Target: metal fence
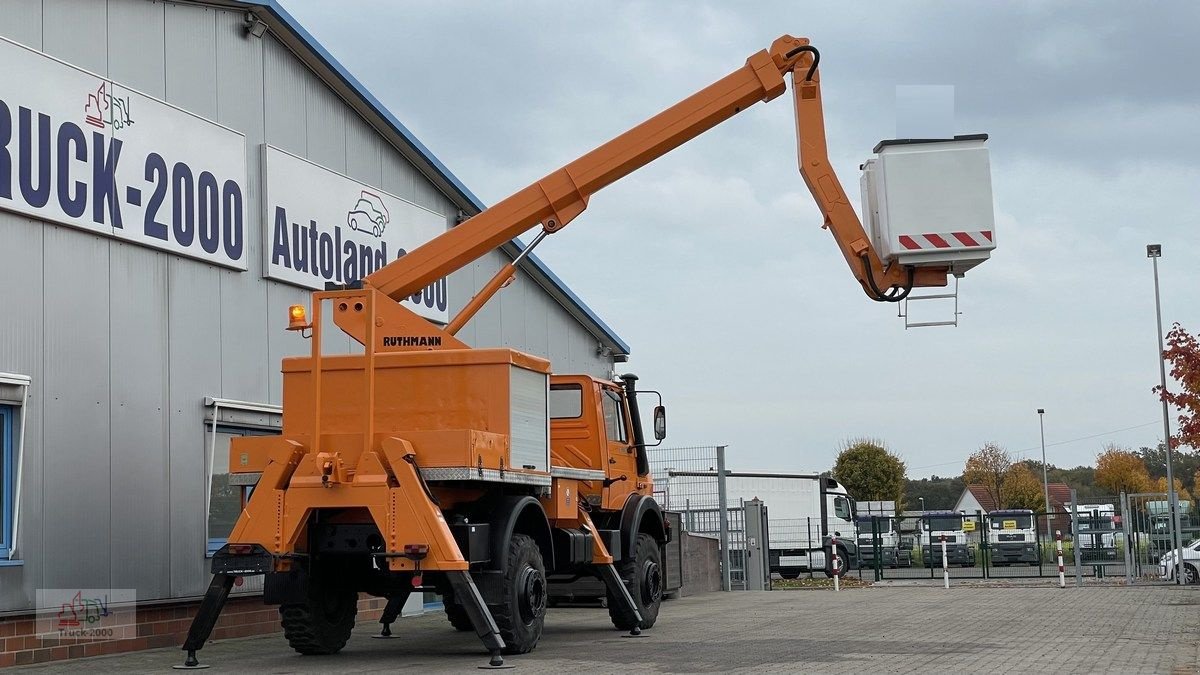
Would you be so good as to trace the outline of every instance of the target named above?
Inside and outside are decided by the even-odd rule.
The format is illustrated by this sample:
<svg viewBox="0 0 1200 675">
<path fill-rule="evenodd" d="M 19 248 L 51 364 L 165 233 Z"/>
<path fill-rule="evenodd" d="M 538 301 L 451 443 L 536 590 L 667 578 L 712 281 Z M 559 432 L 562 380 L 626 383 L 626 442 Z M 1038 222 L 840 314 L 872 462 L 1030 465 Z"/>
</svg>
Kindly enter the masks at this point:
<svg viewBox="0 0 1200 675">
<path fill-rule="evenodd" d="M 740 499 L 729 504 L 725 490 L 725 446 L 694 446 L 670 448 L 649 448 L 649 458 L 654 488 L 654 497 L 664 509 L 681 512 L 683 529 L 690 533 L 716 536 L 720 540 L 722 580 L 724 590 L 744 590 L 746 586 L 745 559 L 744 509 Z"/>
<path fill-rule="evenodd" d="M 865 580 L 941 578 L 943 573 L 942 537 L 946 540 L 945 566 L 951 579 L 988 579 L 1057 577 L 1059 535 L 1065 576 L 1073 582 L 1087 578 L 1120 579 L 1131 584 L 1175 583 L 1165 577 L 1158 561 L 1170 547 L 1158 504 L 1167 498 L 1160 493 L 1096 498 L 1055 512 L 1024 515 L 972 513 L 955 516 L 947 514 L 925 514 L 898 518 L 874 517 L 867 522 L 860 521 L 857 537 L 858 553 L 852 573 Z M 1184 579 L 1192 584 L 1200 580 L 1195 569 L 1186 569 Z M 1197 534 L 1185 528 L 1184 542 L 1191 542 Z"/>
</svg>

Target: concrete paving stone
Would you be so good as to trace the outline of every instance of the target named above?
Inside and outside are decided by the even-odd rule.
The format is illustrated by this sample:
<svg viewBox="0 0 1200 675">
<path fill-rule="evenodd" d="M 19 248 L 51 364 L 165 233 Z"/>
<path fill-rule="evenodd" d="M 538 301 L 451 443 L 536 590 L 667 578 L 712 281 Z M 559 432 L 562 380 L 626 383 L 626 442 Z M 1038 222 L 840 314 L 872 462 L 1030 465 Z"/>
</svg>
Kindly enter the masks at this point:
<svg viewBox="0 0 1200 675">
<path fill-rule="evenodd" d="M 843 591 L 809 590 L 704 594 L 666 602 L 648 639 L 624 638 L 610 626 L 605 610 L 597 608 L 555 608 L 550 611 L 542 641 L 532 654 L 507 657 L 518 675 L 604 673 L 632 670 L 650 673 L 954 673 L 992 671 L 1042 673 L 1197 673 L 1200 666 L 1200 589 L 1159 586 L 1134 587 L 1106 586 L 1060 589 L 1053 587 L 969 587 L 945 589 L 930 585 L 878 587 Z M 428 673 L 472 672 L 487 659 L 474 635 L 454 631 L 439 612 L 399 620 L 393 627 L 396 639 L 374 640 L 379 624 L 360 623 L 345 650 L 332 657 L 301 657 L 290 650 L 280 635 L 222 640 L 208 644 L 199 657 L 213 667 L 207 672 L 358 673 L 405 671 Z M 183 660 L 180 649 L 157 650 L 16 668 L 44 672 L 81 672 L 162 673 Z"/>
</svg>

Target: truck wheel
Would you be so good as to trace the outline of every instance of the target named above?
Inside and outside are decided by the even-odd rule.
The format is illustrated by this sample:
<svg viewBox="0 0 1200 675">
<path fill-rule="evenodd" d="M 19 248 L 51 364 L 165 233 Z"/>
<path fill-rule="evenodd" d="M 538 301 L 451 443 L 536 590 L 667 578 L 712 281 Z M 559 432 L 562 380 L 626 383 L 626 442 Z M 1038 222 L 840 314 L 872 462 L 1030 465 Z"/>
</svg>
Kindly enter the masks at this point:
<svg viewBox="0 0 1200 675">
<path fill-rule="evenodd" d="M 522 534 L 513 534 L 508 547 L 507 569 L 503 580 L 506 602 L 488 606 L 506 645 L 503 653 L 510 654 L 527 653 L 536 647 L 543 630 L 548 594 L 548 586 L 541 551 L 530 536 Z"/>
<path fill-rule="evenodd" d="M 304 655 L 328 655 L 337 653 L 344 647 L 354 627 L 358 596 L 354 590 L 318 585 L 310 585 L 307 602 L 300 604 L 287 604 L 279 606 L 281 621 L 287 641 L 294 650 Z"/>
<path fill-rule="evenodd" d="M 474 631 L 474 627 L 469 615 L 465 608 L 455 602 L 452 597 L 444 597 L 443 600 L 444 611 L 450 623 L 456 630 L 464 632 Z"/>
<path fill-rule="evenodd" d="M 801 572 L 797 571 L 789 571 L 785 572 L 780 572 L 781 578 L 787 580 L 794 580 L 800 577 Z"/>
<path fill-rule="evenodd" d="M 639 533 L 636 540 L 634 556 L 617 562 L 614 566 L 633 599 L 642 620 L 639 628 L 646 629 L 651 628 L 656 621 L 661 603 L 663 592 L 661 553 L 657 542 L 649 534 Z M 614 626 L 621 630 L 632 630 L 636 621 L 634 615 L 626 609 L 623 599 L 614 597 L 610 592 L 607 599 L 607 604 L 611 620 Z"/>
<path fill-rule="evenodd" d="M 844 579 L 849 568 L 849 562 L 847 553 L 845 548 L 839 545 L 837 548 L 838 566 L 838 576 Z M 833 574 L 829 571 L 825 572 L 827 578 L 832 578 Z"/>
</svg>

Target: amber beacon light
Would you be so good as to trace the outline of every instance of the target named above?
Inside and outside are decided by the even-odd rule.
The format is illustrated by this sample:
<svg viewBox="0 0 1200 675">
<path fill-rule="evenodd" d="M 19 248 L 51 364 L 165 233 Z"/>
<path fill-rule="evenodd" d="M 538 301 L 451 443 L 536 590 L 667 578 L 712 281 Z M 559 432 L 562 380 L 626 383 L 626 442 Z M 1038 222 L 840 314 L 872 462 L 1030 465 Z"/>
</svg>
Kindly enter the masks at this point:
<svg viewBox="0 0 1200 675">
<path fill-rule="evenodd" d="M 306 309 L 304 305 L 292 305 L 289 309 L 289 323 L 288 330 L 293 331 L 310 329 L 311 325 L 307 322 Z"/>
</svg>

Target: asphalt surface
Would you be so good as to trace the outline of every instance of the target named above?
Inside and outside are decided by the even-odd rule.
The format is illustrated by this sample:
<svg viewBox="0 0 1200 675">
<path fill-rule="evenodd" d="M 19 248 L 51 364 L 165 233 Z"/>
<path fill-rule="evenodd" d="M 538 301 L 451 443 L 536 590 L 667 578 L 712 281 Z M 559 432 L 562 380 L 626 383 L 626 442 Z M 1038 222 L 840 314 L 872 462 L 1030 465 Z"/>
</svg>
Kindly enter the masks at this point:
<svg viewBox="0 0 1200 675">
<path fill-rule="evenodd" d="M 656 626 L 642 639 L 624 638 L 610 626 L 606 611 L 598 608 L 551 608 L 542 640 L 534 653 L 507 658 L 516 673 L 610 673 L 628 670 L 663 673 L 772 672 L 915 672 L 1200 673 L 1200 589 L 1159 586 L 1090 586 L 1062 589 L 1046 583 L 1025 586 L 963 585 L 947 590 L 933 584 L 899 583 L 845 591 L 803 590 L 706 594 L 665 602 Z M 302 657 L 292 652 L 280 635 L 218 641 L 199 652 L 210 673 L 250 673 L 419 671 L 425 673 L 474 672 L 487 658 L 473 634 L 455 632 L 439 612 L 401 619 L 392 627 L 398 637 L 388 640 L 371 639 L 379 625 L 362 623 L 343 652 L 331 657 Z M 163 649 L 15 669 L 48 672 L 164 673 L 183 660 L 179 649 Z"/>
</svg>

